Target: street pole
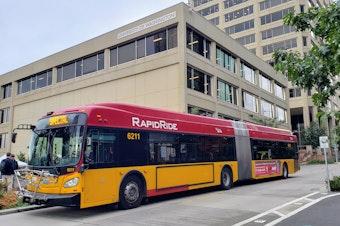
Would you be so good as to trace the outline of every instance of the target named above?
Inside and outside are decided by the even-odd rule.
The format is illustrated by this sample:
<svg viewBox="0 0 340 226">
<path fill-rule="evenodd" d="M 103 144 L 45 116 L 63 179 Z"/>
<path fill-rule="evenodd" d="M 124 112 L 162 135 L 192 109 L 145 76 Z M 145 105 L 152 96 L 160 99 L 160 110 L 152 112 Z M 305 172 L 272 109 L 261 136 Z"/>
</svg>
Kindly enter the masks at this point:
<svg viewBox="0 0 340 226">
<path fill-rule="evenodd" d="M 331 190 L 330 185 L 329 172 L 327 159 L 326 148 L 323 148 L 325 163 L 326 169 L 326 173 L 327 187 L 327 191 L 330 192 Z"/>
<path fill-rule="evenodd" d="M 327 136 L 320 136 L 319 139 L 320 148 L 323 149 L 324 156 L 326 169 L 326 173 L 327 187 L 327 191 L 329 192 L 331 191 L 329 175 L 329 171 L 328 167 L 327 156 L 326 149 L 329 149 L 328 138 Z"/>
<path fill-rule="evenodd" d="M 334 132 L 332 134 L 333 140 L 332 138 L 334 151 L 335 153 L 335 158 L 337 164 L 338 162 L 338 147 L 336 139 L 336 133 Z M 334 103 L 332 106 L 333 113 L 332 118 L 332 130 L 334 131 L 335 125 L 336 127 L 335 120 L 334 107 Z"/>
</svg>

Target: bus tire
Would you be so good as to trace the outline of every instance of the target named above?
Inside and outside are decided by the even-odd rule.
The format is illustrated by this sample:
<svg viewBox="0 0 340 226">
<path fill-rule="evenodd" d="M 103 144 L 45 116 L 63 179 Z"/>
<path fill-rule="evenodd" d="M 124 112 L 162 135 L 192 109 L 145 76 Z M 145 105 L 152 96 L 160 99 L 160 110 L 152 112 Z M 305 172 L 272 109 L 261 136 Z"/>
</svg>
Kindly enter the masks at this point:
<svg viewBox="0 0 340 226">
<path fill-rule="evenodd" d="M 122 209 L 130 209 L 138 207 L 141 203 L 143 199 L 143 185 L 141 180 L 138 176 L 134 175 L 131 175 L 124 179 L 120 187 L 119 198 L 119 208 Z"/>
<path fill-rule="evenodd" d="M 288 177 L 288 168 L 286 163 L 284 163 L 282 169 L 282 177 L 283 179 L 287 179 Z"/>
<path fill-rule="evenodd" d="M 233 176 L 231 171 L 229 167 L 224 167 L 221 172 L 221 183 L 220 185 L 221 189 L 226 190 L 228 190 L 232 188 L 233 184 Z"/>
</svg>

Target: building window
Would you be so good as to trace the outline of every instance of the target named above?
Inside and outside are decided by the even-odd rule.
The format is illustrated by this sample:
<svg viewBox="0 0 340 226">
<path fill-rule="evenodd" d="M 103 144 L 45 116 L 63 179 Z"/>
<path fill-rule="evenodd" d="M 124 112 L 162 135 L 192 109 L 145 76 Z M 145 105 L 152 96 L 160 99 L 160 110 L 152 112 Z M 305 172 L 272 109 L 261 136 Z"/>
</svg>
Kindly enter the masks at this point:
<svg viewBox="0 0 340 226">
<path fill-rule="evenodd" d="M 304 13 L 305 11 L 305 6 L 304 5 L 300 5 L 300 13 Z"/>
<path fill-rule="evenodd" d="M 281 4 L 283 4 L 292 0 L 265 0 L 267 1 L 260 2 L 260 9 L 261 11 L 264 10 L 277 6 Z"/>
<path fill-rule="evenodd" d="M 307 44 L 307 37 L 305 36 L 302 37 L 303 41 L 303 46 L 305 46 L 306 48 Z"/>
<path fill-rule="evenodd" d="M 280 20 L 282 20 L 284 16 L 290 12 L 292 12 L 294 11 L 294 7 L 289 7 L 291 8 L 286 9 L 270 14 L 260 17 L 261 21 L 261 25 L 267 24 Z"/>
<path fill-rule="evenodd" d="M 271 118 L 273 118 L 273 104 L 270 103 L 264 100 L 261 100 L 261 114 L 264 116 Z"/>
<path fill-rule="evenodd" d="M 299 88 L 290 88 L 289 91 L 290 98 L 299 97 L 301 96 L 301 89 Z"/>
<path fill-rule="evenodd" d="M 219 11 L 219 5 L 217 4 L 212 6 L 198 11 L 196 12 L 202 16 L 206 16 L 214 13 Z"/>
<path fill-rule="evenodd" d="M 166 31 L 162 31 L 155 34 L 147 36 L 146 39 L 146 54 L 147 56 L 152 55 L 156 53 L 161 52 L 167 50 Z M 133 52 L 135 52 L 134 50 Z"/>
<path fill-rule="evenodd" d="M 10 108 L 3 108 L 5 109 L 1 109 L 0 112 L 1 116 L 0 114 L 0 123 L 3 124 L 1 123 L 5 123 L 9 122 L 10 112 Z"/>
<path fill-rule="evenodd" d="M 213 112 L 200 108 L 196 106 L 188 106 L 188 113 L 196 115 L 206 116 L 209 117 L 213 117 Z"/>
<path fill-rule="evenodd" d="M 104 52 L 102 51 L 100 52 L 92 55 L 77 59 L 77 60 L 66 63 L 63 65 L 57 67 L 57 82 L 61 82 L 90 73 L 100 70 L 104 69 Z"/>
<path fill-rule="evenodd" d="M 228 13 L 224 15 L 225 19 L 225 22 L 229 22 L 235 19 L 238 19 L 242 17 L 247 16 L 251 14 L 253 14 L 254 10 L 253 12 L 253 5 L 251 5 L 249 6 L 244 8 Z"/>
<path fill-rule="evenodd" d="M 187 48 L 201 55 L 206 58 L 210 59 L 210 50 L 211 42 L 201 35 L 189 28 L 187 28 Z"/>
<path fill-rule="evenodd" d="M 277 106 L 276 109 L 276 119 L 279 121 L 281 121 L 285 123 L 287 122 L 287 115 L 286 110 L 285 110 L 282 108 Z"/>
<path fill-rule="evenodd" d="M 236 41 L 242 45 L 251 44 L 249 43 L 254 43 L 255 41 L 255 34 L 251 34 L 251 35 L 244 36 L 236 39 Z"/>
<path fill-rule="evenodd" d="M 238 121 L 240 120 L 227 116 L 222 114 L 218 114 L 218 118 L 220 119 L 229 120 Z"/>
<path fill-rule="evenodd" d="M 256 79 L 255 70 L 252 68 L 248 66 L 243 62 L 241 62 L 241 66 L 240 70 L 241 78 L 242 76 L 245 80 L 254 84 L 256 84 Z"/>
<path fill-rule="evenodd" d="M 243 97 L 242 103 L 242 107 L 247 110 L 254 112 L 258 112 L 257 108 L 258 98 L 256 96 L 249 93 L 245 91 L 243 91 L 242 94 L 242 99 Z"/>
<path fill-rule="evenodd" d="M 187 88 L 192 89 L 205 94 L 207 95 L 211 95 L 211 76 L 208 75 L 202 72 L 192 68 L 188 66 L 187 69 Z"/>
<path fill-rule="evenodd" d="M 265 76 L 261 74 L 259 76 L 260 83 L 260 87 L 265 90 L 269 92 L 272 92 L 271 81 L 270 79 Z"/>
<path fill-rule="evenodd" d="M 24 79 L 18 81 L 18 87 L 17 94 L 20 94 L 32 91 L 36 89 L 42 88 L 48 86 L 52 84 L 52 70 L 48 70 L 48 71 L 24 78 Z"/>
<path fill-rule="evenodd" d="M 310 96 L 312 96 L 312 92 L 309 88 L 307 91 L 307 95 Z"/>
<path fill-rule="evenodd" d="M 135 41 L 132 42 L 118 47 L 118 64 L 120 64 L 131 61 L 136 59 L 136 55 L 135 48 L 136 50 Z"/>
<path fill-rule="evenodd" d="M 3 85 L 2 88 L 2 99 L 6 99 L 11 97 L 12 88 L 12 84 L 11 83 L 9 84 Z"/>
<path fill-rule="evenodd" d="M 274 85 L 275 96 L 280 98 L 281 99 L 285 99 L 284 92 L 284 88 L 280 85 L 276 83 Z"/>
<path fill-rule="evenodd" d="M 177 35 L 177 27 L 174 27 L 167 29 L 167 36 L 168 44 L 167 48 L 170 49 L 177 47 L 178 43 L 176 42 L 178 42 Z"/>
<path fill-rule="evenodd" d="M 213 0 L 195 0 L 193 1 L 194 3 L 194 7 L 196 7 L 211 1 Z"/>
<path fill-rule="evenodd" d="M 219 25 L 219 17 L 215 17 L 217 18 L 213 18 L 209 20 L 212 24 L 217 25 Z"/>
<path fill-rule="evenodd" d="M 250 20 L 242 23 L 236 24 L 236 25 L 225 28 L 225 32 L 230 35 L 233 34 L 247 30 L 254 28 L 254 20 Z"/>
<path fill-rule="evenodd" d="M 224 3 L 224 7 L 225 9 L 241 4 L 248 1 L 249 0 L 225 0 Z"/>
<path fill-rule="evenodd" d="M 217 64 L 221 66 L 234 73 L 235 73 L 235 64 L 236 58 L 232 56 L 232 55 L 227 52 L 223 50 L 219 47 L 217 45 L 216 52 L 216 64 Z"/>
<path fill-rule="evenodd" d="M 218 100 L 221 100 L 225 102 L 231 103 L 237 105 L 237 88 L 221 80 L 218 80 L 217 83 L 217 96 Z"/>
<path fill-rule="evenodd" d="M 172 27 L 167 29 L 162 30 L 155 33 L 149 34 L 144 37 L 140 37 L 137 39 L 123 45 L 118 46 L 110 49 L 110 67 L 125 63 L 131 61 L 148 56 L 171 49 L 177 47 L 178 42 L 177 35 L 177 27 Z"/>
<path fill-rule="evenodd" d="M 8 144 L 8 137 L 9 137 L 7 133 L 3 133 L 5 134 L 0 134 L 0 146 L 1 144 L 0 148 L 3 149 L 7 148 Z"/>
<path fill-rule="evenodd" d="M 266 30 L 261 32 L 262 36 L 262 40 L 264 40 L 275 37 L 290 33 L 294 32 L 296 31 L 295 27 L 291 26 L 283 25 L 278 27 L 277 27 Z"/>
<path fill-rule="evenodd" d="M 280 49 L 287 49 L 296 48 L 297 46 L 297 39 L 295 38 L 293 39 L 286 40 L 282 42 L 273 43 L 269 45 L 264 46 L 262 47 L 263 53 L 263 55 L 270 54 Z"/>
</svg>

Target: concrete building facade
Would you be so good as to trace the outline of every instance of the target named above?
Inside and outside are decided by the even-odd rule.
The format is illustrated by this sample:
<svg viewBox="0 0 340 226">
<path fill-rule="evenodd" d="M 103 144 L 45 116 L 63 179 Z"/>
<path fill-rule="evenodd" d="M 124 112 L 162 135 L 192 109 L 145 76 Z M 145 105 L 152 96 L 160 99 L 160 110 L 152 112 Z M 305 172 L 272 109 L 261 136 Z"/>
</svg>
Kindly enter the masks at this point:
<svg viewBox="0 0 340 226">
<path fill-rule="evenodd" d="M 275 72 L 269 64 L 253 54 L 185 4 L 181 3 L 77 45 L 7 73 L 0 76 L 1 92 L 0 109 L 1 113 L 0 134 L 1 143 L 0 152 L 26 153 L 32 131 L 27 130 L 19 131 L 16 143 L 10 143 L 11 132 L 20 124 L 35 124 L 37 120 L 48 112 L 62 108 L 100 102 L 122 102 L 214 117 L 253 122 L 254 117 L 265 118 L 276 118 L 282 122 L 281 128 L 290 129 L 287 81 L 283 76 Z"/>
<path fill-rule="evenodd" d="M 189 0 L 189 5 L 199 14 L 203 16 L 252 52 L 268 63 L 270 63 L 274 52 L 279 49 L 287 49 L 300 52 L 302 54 L 308 51 L 312 46 L 317 44 L 317 41 L 311 32 L 296 32 L 294 27 L 283 25 L 283 17 L 289 12 L 307 12 L 310 7 L 322 7 L 331 4 L 333 0 Z M 303 90 L 288 83 L 289 95 L 289 99 L 292 131 L 298 131 L 300 127 L 308 127 L 312 121 L 316 120 L 315 116 L 318 110 L 314 105 L 312 99 L 313 90 Z M 340 103 L 339 98 L 332 98 L 329 103 L 329 109 L 339 109 Z M 329 126 L 332 126 L 330 121 Z"/>
</svg>

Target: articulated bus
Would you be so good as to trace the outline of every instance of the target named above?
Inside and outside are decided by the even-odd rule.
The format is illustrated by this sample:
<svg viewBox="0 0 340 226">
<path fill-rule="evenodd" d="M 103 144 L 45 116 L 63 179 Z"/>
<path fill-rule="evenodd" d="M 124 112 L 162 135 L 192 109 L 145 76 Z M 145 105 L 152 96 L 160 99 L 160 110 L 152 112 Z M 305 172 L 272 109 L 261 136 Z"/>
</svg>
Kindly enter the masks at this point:
<svg viewBox="0 0 340 226">
<path fill-rule="evenodd" d="M 277 177 L 285 178 L 299 170 L 297 150 L 297 139 L 289 131 L 236 121 L 232 121 L 174 112 L 118 103 L 99 103 L 52 112 L 41 118 L 34 127 L 29 148 L 28 168 L 16 174 L 23 193 L 24 202 L 52 206 L 75 206 L 83 208 L 109 204 L 118 204 L 121 209 L 128 209 L 138 207 L 144 199 L 149 197 L 215 186 L 224 189 L 230 189 L 236 181 Z"/>
</svg>

